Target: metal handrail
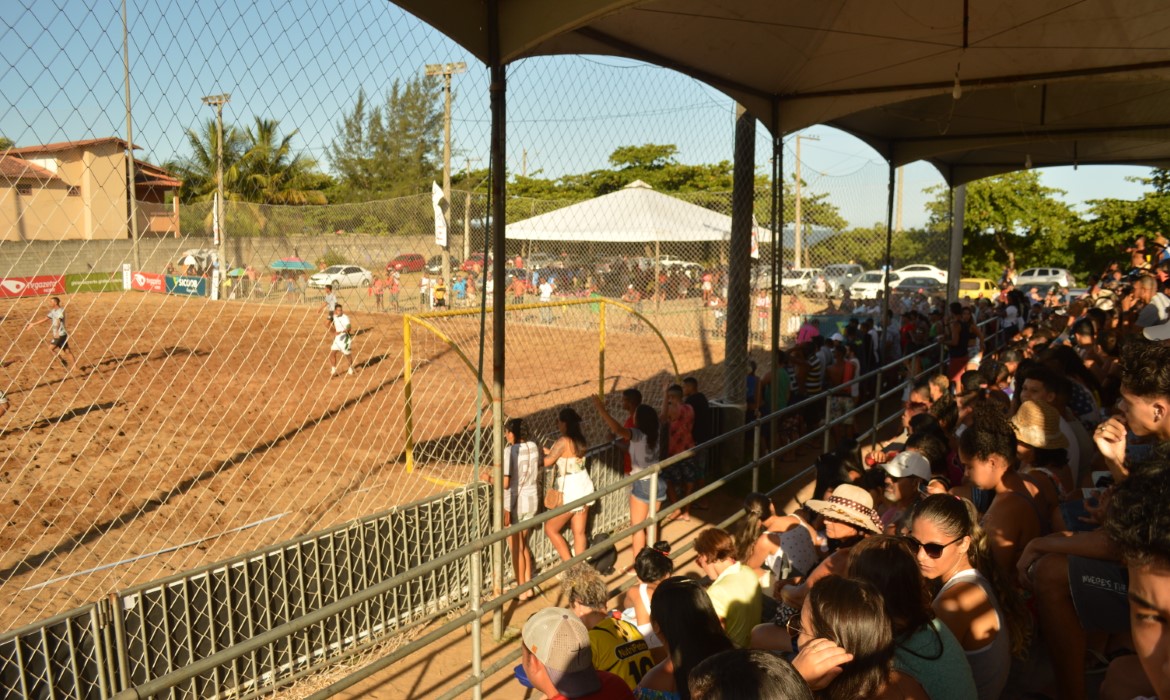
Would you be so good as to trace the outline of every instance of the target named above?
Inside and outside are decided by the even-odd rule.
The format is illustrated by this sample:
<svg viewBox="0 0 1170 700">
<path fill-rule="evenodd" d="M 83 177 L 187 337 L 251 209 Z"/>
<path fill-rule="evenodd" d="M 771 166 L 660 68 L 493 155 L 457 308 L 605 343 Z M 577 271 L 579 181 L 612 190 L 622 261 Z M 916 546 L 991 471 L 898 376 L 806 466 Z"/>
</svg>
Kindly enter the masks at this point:
<svg viewBox="0 0 1170 700">
<path fill-rule="evenodd" d="M 618 480 L 598 491 L 487 535 L 438 557 L 408 572 L 404 572 L 180 668 L 115 694 L 115 700 L 130 700 L 156 695 L 363 603 L 459 560 L 485 551 L 491 546 L 521 532 L 541 526 L 547 521 L 648 477 L 656 481 L 662 470 L 721 444 L 760 428 L 784 415 L 827 400 L 828 392 L 821 393 L 728 431 L 706 442 Z M 653 502 L 647 519 L 616 532 L 573 557 L 535 576 L 531 581 L 492 598 L 475 610 L 469 610 L 423 636 L 345 677 L 311 697 L 325 697 L 349 687 L 470 622 L 498 609 L 549 579 L 620 542 L 639 530 L 652 528 L 670 514 L 748 474 L 792 448 L 830 429 L 826 424 L 796 440 L 761 455 L 656 513 Z M 848 382 L 843 387 L 874 378 L 914 357 L 941 350 L 929 344 L 922 349 L 886 364 Z M 880 393 L 849 414 L 859 413 L 901 390 L 914 378 L 907 378 L 885 394 Z M 784 488 L 808 474 L 815 467 L 808 467 L 773 488 L 771 492 Z M 482 670 L 459 685 L 472 687 L 487 677 Z M 720 524 L 730 524 L 744 515 L 741 509 Z M 514 658 L 518 651 L 509 654 L 491 669 Z M 675 554 L 691 550 L 693 543 L 686 543 Z M 876 432 L 888 419 L 865 432 Z"/>
</svg>

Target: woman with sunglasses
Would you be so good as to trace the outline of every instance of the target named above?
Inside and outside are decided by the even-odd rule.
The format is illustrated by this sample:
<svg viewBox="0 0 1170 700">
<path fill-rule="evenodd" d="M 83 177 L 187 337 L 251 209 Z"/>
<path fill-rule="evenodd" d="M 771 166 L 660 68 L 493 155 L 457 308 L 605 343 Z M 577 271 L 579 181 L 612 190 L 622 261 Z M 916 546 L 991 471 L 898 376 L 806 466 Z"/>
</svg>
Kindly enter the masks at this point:
<svg viewBox="0 0 1170 700">
<path fill-rule="evenodd" d="M 975 679 L 979 700 L 999 697 L 1007 682 L 1013 654 L 1020 655 L 1026 650 L 1030 631 L 1030 619 L 1016 589 L 1006 578 L 992 558 L 987 537 L 979 524 L 979 516 L 971 502 L 946 494 L 928 496 L 917 505 L 912 518 L 910 544 L 923 577 L 942 585 L 931 604 L 936 615 L 952 632 L 963 648 Z"/>
<path fill-rule="evenodd" d="M 916 679 L 930 697 L 952 700 L 976 700 L 978 696 L 971 668 L 958 641 L 950 629 L 936 617 L 931 605 L 931 597 L 916 560 L 916 552 L 912 551 L 911 538 L 884 535 L 869 538 L 855 547 L 849 561 L 848 574 L 851 578 L 868 582 L 881 593 L 887 618 L 891 621 L 894 644 L 894 667 Z"/>
</svg>

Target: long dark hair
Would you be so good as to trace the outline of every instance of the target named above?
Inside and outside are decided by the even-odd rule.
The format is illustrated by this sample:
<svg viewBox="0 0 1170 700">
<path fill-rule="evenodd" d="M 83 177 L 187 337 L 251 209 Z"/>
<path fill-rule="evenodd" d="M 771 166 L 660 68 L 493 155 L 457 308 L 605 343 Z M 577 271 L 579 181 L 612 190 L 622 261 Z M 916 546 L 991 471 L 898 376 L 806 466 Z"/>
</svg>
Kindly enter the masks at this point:
<svg viewBox="0 0 1170 700">
<path fill-rule="evenodd" d="M 935 617 L 931 604 L 931 597 L 926 587 L 915 557 L 905 539 L 886 535 L 877 535 L 857 544 L 851 551 L 848 564 L 848 575 L 852 578 L 868 581 L 882 594 L 886 612 L 891 622 L 894 637 L 900 639 L 910 635 L 931 622 Z"/>
<path fill-rule="evenodd" d="M 652 595 L 650 616 L 661 638 L 669 649 L 674 671 L 676 690 L 682 700 L 689 700 L 688 677 L 692 669 L 705 659 L 718 653 L 735 648 L 727 636 L 705 589 L 693 580 L 681 577 L 673 577 L 660 582 Z"/>
<path fill-rule="evenodd" d="M 572 407 L 564 407 L 558 414 L 558 420 L 565 423 L 565 436 L 569 438 L 574 446 L 574 456 L 580 457 L 584 455 L 588 447 L 587 440 L 581 428 L 582 418 Z"/>
<path fill-rule="evenodd" d="M 635 410 L 634 415 L 634 427 L 643 433 L 646 437 L 647 448 L 652 452 L 657 449 L 660 426 L 657 412 L 647 404 L 639 404 Z"/>
<path fill-rule="evenodd" d="M 829 700 L 851 700 L 873 696 L 887 683 L 892 671 L 894 648 L 891 626 L 886 614 L 881 593 L 869 582 L 829 575 L 818 582 L 809 592 L 809 619 L 802 619 L 802 626 L 807 634 L 831 640 L 854 656 L 853 660 L 842 666 L 843 672 L 815 696 Z"/>
<path fill-rule="evenodd" d="M 753 550 L 757 540 L 765 530 L 764 522 L 771 515 L 772 501 L 766 494 L 755 492 L 748 494 L 744 502 L 745 515 L 736 525 L 732 532 L 736 545 L 737 559 L 741 562 L 746 562 Z"/>
<path fill-rule="evenodd" d="M 967 552 L 968 559 L 972 566 L 989 581 L 1004 617 L 1005 625 L 1010 636 L 1012 651 L 1015 656 L 1022 657 L 1027 650 L 1031 634 L 1031 618 L 1013 581 L 1005 574 L 992 556 L 989 538 L 980 525 L 980 516 L 973 503 L 949 494 L 934 494 L 918 502 L 913 509 L 912 522 L 923 518 L 932 523 L 949 538 L 970 537 L 971 543 Z"/>
<path fill-rule="evenodd" d="M 645 583 L 653 583 L 664 579 L 673 573 L 674 564 L 669 555 L 671 548 L 668 541 L 659 541 L 648 547 L 644 547 L 635 558 L 633 566 L 638 579 Z"/>
</svg>

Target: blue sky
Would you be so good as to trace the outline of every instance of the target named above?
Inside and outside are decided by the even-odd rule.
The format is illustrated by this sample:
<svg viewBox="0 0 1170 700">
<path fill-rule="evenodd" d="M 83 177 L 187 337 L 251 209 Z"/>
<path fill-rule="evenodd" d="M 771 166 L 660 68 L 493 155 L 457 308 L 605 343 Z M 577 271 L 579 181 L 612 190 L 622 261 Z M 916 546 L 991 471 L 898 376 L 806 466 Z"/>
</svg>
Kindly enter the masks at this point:
<svg viewBox="0 0 1170 700">
<path fill-rule="evenodd" d="M 224 120 L 245 126 L 256 116 L 279 119 L 284 127 L 300 129 L 296 143 L 327 166 L 326 150 L 359 88 L 376 98 L 394 81 L 418 75 L 426 63 L 467 61 L 469 72 L 455 77 L 456 98 L 453 113 L 456 167 L 487 166 L 489 119 L 486 70 L 457 45 L 384 0 L 279 1 L 174 3 L 161 0 L 129 0 L 132 101 L 136 139 L 147 158 L 158 162 L 186 154 L 185 132 L 214 114 L 198 98 L 223 91 L 233 94 Z M 552 57 L 525 60 L 509 68 L 508 165 L 518 173 L 526 150 L 528 171 L 551 176 L 605 167 L 608 155 L 618 146 L 653 142 L 677 144 L 682 162 L 697 163 L 731 160 L 734 105 L 717 90 L 665 69 L 605 57 Z M 125 134 L 120 0 L 21 0 L 0 18 L 0 89 L 7 98 L 0 106 L 0 132 L 21 145 Z M 886 167 L 877 154 L 851 136 L 822 126 L 807 131 L 821 140 L 803 142 L 804 178 L 813 191 L 827 192 L 852 225 L 868 225 L 884 220 Z M 1096 167 L 1044 169 L 1043 183 L 1066 191 L 1074 205 L 1094 197 L 1140 197 L 1141 187 L 1124 179 L 1148 172 L 1140 167 Z M 929 164 L 913 164 L 905 168 L 905 225 L 922 224 L 925 187 L 942 183 Z M 767 170 L 771 139 L 761 126 L 758 135 L 757 167 Z M 794 154 L 790 135 L 785 151 L 785 173 L 793 171 Z"/>
</svg>

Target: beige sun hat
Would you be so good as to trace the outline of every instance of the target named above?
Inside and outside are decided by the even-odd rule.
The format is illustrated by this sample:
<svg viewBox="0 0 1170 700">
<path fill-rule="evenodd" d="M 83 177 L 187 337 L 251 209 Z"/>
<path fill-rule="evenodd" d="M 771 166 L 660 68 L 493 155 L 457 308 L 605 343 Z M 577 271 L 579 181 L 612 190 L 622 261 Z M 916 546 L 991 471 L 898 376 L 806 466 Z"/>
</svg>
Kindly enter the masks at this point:
<svg viewBox="0 0 1170 700">
<path fill-rule="evenodd" d="M 1010 421 L 1016 430 L 1018 441 L 1039 449 L 1066 449 L 1070 446 L 1068 439 L 1060 430 L 1060 416 L 1058 411 L 1047 402 L 1030 400 L 1022 403 L 1016 414 Z"/>
<path fill-rule="evenodd" d="M 835 488 L 832 495 L 826 500 L 809 500 L 804 504 L 811 510 L 824 516 L 847 523 L 861 529 L 877 534 L 882 532 L 881 522 L 878 513 L 874 510 L 872 497 L 867 490 L 851 484 L 842 484 Z"/>
</svg>

